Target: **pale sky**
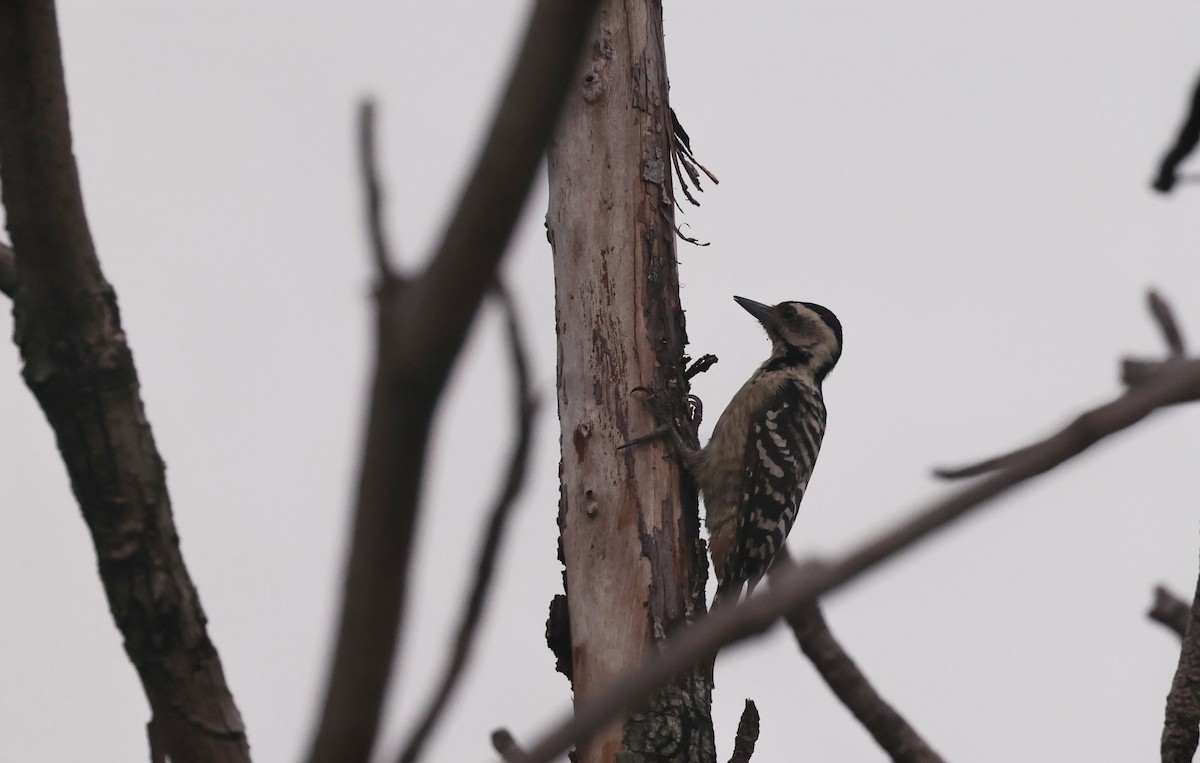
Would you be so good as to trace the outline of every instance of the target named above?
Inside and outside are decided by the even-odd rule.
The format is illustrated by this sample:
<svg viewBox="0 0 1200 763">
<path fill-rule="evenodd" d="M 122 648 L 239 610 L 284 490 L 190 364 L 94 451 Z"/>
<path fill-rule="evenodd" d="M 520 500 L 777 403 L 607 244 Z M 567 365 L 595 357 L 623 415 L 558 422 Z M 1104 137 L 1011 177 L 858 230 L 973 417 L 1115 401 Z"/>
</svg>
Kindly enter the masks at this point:
<svg viewBox="0 0 1200 763">
<path fill-rule="evenodd" d="M 701 160 L 722 179 L 682 221 L 710 248 L 678 248 L 692 354 L 717 353 L 721 363 L 696 381 L 711 422 L 769 348 L 758 326 L 730 299 L 734 293 L 768 303 L 797 298 L 830 306 L 845 324 L 845 354 L 826 384 L 829 433 L 790 543 L 793 554 L 835 553 L 945 491 L 928 472 L 1027 442 L 1118 393 L 1118 358 L 1163 352 L 1143 305 L 1146 287 L 1157 284 L 1175 304 L 1186 334 L 1200 343 L 1200 185 L 1161 198 L 1147 189 L 1200 69 L 1200 5 L 1182 0 L 943 0 L 738 3 L 694 0 L 667 7 L 667 50 L 673 102 Z M 353 145 L 354 103 L 365 92 L 378 96 L 389 228 L 406 264 L 428 252 L 470 159 L 523 22 L 524 1 L 191 3 L 69 1 L 59 4 L 72 119 L 89 220 L 138 362 L 148 413 L 165 460 L 183 547 L 258 762 L 298 760 L 321 694 L 345 547 L 369 361 L 369 271 Z M 829 599 L 829 624 L 879 689 L 948 760 L 982 763 L 1149 760 L 1155 756 L 1178 640 L 1143 617 L 1156 581 L 1191 596 L 1200 552 L 1200 413 L 1192 406 L 1156 416 Z M 10 501 L 0 516 L 0 699 L 4 761 L 146 761 L 147 705 L 104 602 L 90 542 L 45 421 L 19 376 L 18 352 L 0 350 L 0 480 Z M 569 707 L 569 691 L 543 641 L 546 606 L 561 584 L 555 552 L 557 485 L 552 271 L 543 229 L 546 190 L 540 179 L 505 267 L 525 315 L 544 407 L 530 480 L 512 529 L 478 657 L 428 760 L 489 760 L 489 731 L 502 724 L 527 743 Z M 490 496 L 507 450 L 509 392 L 495 311 L 486 311 L 442 407 L 420 532 L 417 576 L 401 670 L 378 760 L 390 760 L 440 668 Z M 763 718 L 757 761 L 882 761 L 882 753 L 829 693 L 783 629 L 719 659 L 714 713 L 721 759 L 727 758 L 743 698 L 755 698 Z"/>
</svg>

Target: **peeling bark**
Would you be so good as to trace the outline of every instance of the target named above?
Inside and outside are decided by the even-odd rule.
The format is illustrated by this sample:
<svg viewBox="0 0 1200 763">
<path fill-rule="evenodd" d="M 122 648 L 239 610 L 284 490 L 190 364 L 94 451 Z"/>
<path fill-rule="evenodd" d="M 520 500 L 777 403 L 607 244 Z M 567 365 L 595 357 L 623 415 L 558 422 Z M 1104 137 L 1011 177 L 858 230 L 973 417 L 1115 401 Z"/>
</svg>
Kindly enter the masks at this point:
<svg viewBox="0 0 1200 763">
<path fill-rule="evenodd" d="M 671 134 L 660 3 L 649 0 L 603 2 L 590 47 L 549 154 L 550 204 L 547 225 L 554 258 L 559 345 L 558 388 L 562 451 L 562 486 L 559 517 L 569 619 L 571 647 L 570 668 L 577 705 L 642 661 L 670 631 L 704 612 L 705 555 L 701 544 L 695 491 L 685 480 L 663 441 L 618 451 L 617 446 L 656 427 L 655 416 L 629 391 L 641 385 L 657 392 L 656 405 L 679 422 L 685 420 L 687 385 L 682 359 L 686 336 L 679 301 L 670 172 Z M 696 668 L 578 751 L 582 762 L 714 761 L 709 670 Z"/>
</svg>

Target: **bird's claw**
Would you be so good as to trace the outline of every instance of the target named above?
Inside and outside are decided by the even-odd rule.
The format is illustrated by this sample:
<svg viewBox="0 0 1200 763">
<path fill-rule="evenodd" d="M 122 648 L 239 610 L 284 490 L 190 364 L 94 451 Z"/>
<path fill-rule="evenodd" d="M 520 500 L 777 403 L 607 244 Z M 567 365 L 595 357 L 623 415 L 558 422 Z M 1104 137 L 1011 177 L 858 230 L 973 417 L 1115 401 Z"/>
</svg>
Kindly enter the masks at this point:
<svg viewBox="0 0 1200 763">
<path fill-rule="evenodd" d="M 632 439 L 616 447 L 618 451 L 623 450 L 629 447 L 660 438 L 671 433 L 671 427 L 663 425 L 656 428 L 649 433 Z"/>
</svg>

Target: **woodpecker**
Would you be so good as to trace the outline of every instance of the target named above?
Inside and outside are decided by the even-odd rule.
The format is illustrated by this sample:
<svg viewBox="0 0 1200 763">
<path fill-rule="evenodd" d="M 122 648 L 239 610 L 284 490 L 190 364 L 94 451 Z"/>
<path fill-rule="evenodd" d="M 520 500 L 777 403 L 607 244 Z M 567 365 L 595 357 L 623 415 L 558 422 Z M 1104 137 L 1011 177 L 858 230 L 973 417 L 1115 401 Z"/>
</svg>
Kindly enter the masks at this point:
<svg viewBox="0 0 1200 763">
<path fill-rule="evenodd" d="M 784 302 L 771 307 L 739 296 L 733 299 L 761 323 L 772 343 L 771 355 L 742 386 L 718 420 L 706 446 L 692 449 L 676 431 L 672 438 L 683 463 L 696 480 L 704 499 L 711 554 L 718 581 L 717 597 L 737 599 L 748 583 L 748 594 L 766 572 L 792 526 L 818 456 L 827 420 L 821 385 L 840 357 L 842 349 L 842 326 L 829 309 L 809 302 Z"/>
</svg>

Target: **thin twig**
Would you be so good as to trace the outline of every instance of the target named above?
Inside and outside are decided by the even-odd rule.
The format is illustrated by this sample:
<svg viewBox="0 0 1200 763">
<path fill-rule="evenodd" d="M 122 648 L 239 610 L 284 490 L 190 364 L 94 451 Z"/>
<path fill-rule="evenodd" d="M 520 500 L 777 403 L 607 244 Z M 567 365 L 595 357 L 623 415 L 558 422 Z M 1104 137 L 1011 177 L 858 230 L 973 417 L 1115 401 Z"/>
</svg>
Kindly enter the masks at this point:
<svg viewBox="0 0 1200 763">
<path fill-rule="evenodd" d="M 380 183 L 374 163 L 373 110 L 367 102 L 359 110 L 360 166 L 373 259 L 377 268 L 375 362 L 367 413 L 367 425 L 358 479 L 350 552 L 345 576 L 337 636 L 321 717 L 309 756 L 310 763 L 362 762 L 368 759 L 373 748 L 403 616 L 408 566 L 429 433 L 440 386 L 416 384 L 403 349 L 408 338 L 403 299 L 412 289 L 411 281 L 392 276 L 380 221 Z"/>
<path fill-rule="evenodd" d="M 1155 290 L 1151 289 L 1147 295 L 1148 306 L 1161 332 L 1168 347 L 1170 358 L 1181 358 L 1186 353 L 1184 340 L 1173 310 L 1168 302 Z"/>
<path fill-rule="evenodd" d="M 711 242 L 707 242 L 701 241 L 697 238 L 685 234 L 682 229 L 686 224 L 682 226 L 676 226 L 675 230 L 678 237 L 685 242 L 698 247 L 707 247 L 711 245 Z"/>
<path fill-rule="evenodd" d="M 371 99 L 364 99 L 359 105 L 359 144 L 360 172 L 363 182 L 366 202 L 367 224 L 372 254 L 377 270 L 377 276 L 382 284 L 394 278 L 390 249 L 384 227 L 382 209 L 383 193 L 379 179 L 377 167 L 375 129 L 375 102 Z"/>
<path fill-rule="evenodd" d="M 848 554 L 828 564 L 802 565 L 802 569 L 783 571 L 769 591 L 733 607 L 718 608 L 697 625 L 683 631 L 647 661 L 595 695 L 594 699 L 578 708 L 574 716 L 555 727 L 522 759 L 523 763 L 548 763 L 571 745 L 584 741 L 625 709 L 636 704 L 681 672 L 712 658 L 724 646 L 763 633 L 784 614 L 843 585 L 1016 486 L 1080 454 L 1104 438 L 1137 423 L 1156 410 L 1195 392 L 1200 385 L 1200 360 L 1190 360 L 1105 405 L 1085 413 L 1061 431 L 1027 451 L 1006 468 L 964 488 L 863 543 Z"/>
<path fill-rule="evenodd" d="M 736 732 L 733 750 L 729 763 L 749 763 L 754 752 L 760 731 L 760 717 L 755 704 L 752 700 L 746 699 L 743 711 Z"/>
<path fill-rule="evenodd" d="M 3 242 L 0 242 L 0 292 L 11 298 L 16 290 L 16 261 L 15 254 L 12 248 Z"/>
<path fill-rule="evenodd" d="M 786 617 L 800 647 L 829 687 L 847 709 L 854 715 L 892 760 L 898 763 L 943 763 L 943 759 L 916 731 L 875 689 L 830 631 L 817 601 L 791 611 Z M 792 563 L 785 558 L 782 562 L 777 558 L 774 566 L 784 569 Z"/>
<path fill-rule="evenodd" d="M 407 588 L 409 561 L 433 413 L 483 297 L 495 282 L 497 270 L 557 120 L 599 0 L 536 0 L 524 39 L 477 162 L 426 270 L 414 279 L 394 279 L 378 292 L 378 349 L 338 631 L 322 710 L 308 759 L 310 763 L 351 763 L 368 760 L 376 737 L 385 691 L 396 653 Z"/>
<path fill-rule="evenodd" d="M 963 479 L 993 472 L 1008 466 L 1015 461 L 1027 456 L 1033 446 L 1029 446 L 967 466 L 958 468 L 935 468 L 932 473 L 939 478 L 949 480 Z"/>
<path fill-rule="evenodd" d="M 439 721 L 469 659 L 491 587 L 497 557 L 511 511 L 526 476 L 537 404 L 531 388 L 528 360 L 516 307 L 509 292 L 499 283 L 495 292 L 504 309 L 510 355 L 514 378 L 515 440 L 504 483 L 491 511 L 487 529 L 476 557 L 478 561 L 470 596 L 464 609 L 449 661 L 440 684 L 430 700 L 426 702 L 423 716 L 399 757 L 400 763 L 412 763 L 419 758 L 426 742 Z"/>
<path fill-rule="evenodd" d="M 690 192 L 690 189 L 684 176 L 684 172 L 681 166 L 679 156 L 679 150 L 671 152 L 672 161 L 681 190 L 688 201 L 694 206 L 700 206 L 699 201 L 694 198 Z"/>
<path fill-rule="evenodd" d="M 492 733 L 492 742 L 494 749 L 498 752 L 505 763 L 512 763 L 521 759 L 525 754 L 508 730 L 503 728 L 499 728 Z"/>
<path fill-rule="evenodd" d="M 1168 348 L 1168 357 L 1163 360 L 1152 360 L 1128 358 L 1123 360 L 1121 376 L 1123 383 L 1128 386 L 1137 386 L 1159 373 L 1182 362 L 1187 349 L 1178 323 L 1168 302 L 1153 289 L 1148 294 L 1148 302 L 1150 310 Z M 1199 394 L 1181 402 L 1189 402 L 1200 399 Z"/>
<path fill-rule="evenodd" d="M 703 192 L 700 177 L 701 170 L 715 184 L 720 183 L 715 175 L 697 161 L 690 144 L 690 137 L 679 120 L 675 110 L 671 107 L 670 114 L 672 125 L 672 142 L 671 159 L 679 187 L 688 202 L 697 207 L 701 204 L 690 191 L 689 178 L 698 193 Z M 709 246 L 708 242 L 702 242 L 698 239 L 684 234 L 681 226 L 676 225 L 675 229 L 678 236 L 686 242 L 698 246 Z"/>
<path fill-rule="evenodd" d="M 676 148 L 693 164 L 697 167 L 715 184 L 719 184 L 719 179 L 705 167 L 697 161 L 693 152 L 690 141 L 690 137 L 682 125 L 672 107 L 670 114 L 672 120 L 673 142 Z"/>
<path fill-rule="evenodd" d="M 1200 617 L 1200 579 L 1198 579 L 1177 667 L 1167 699 L 1163 732 L 1161 742 L 1161 759 L 1163 763 L 1191 763 L 1200 741 L 1200 627 L 1195 626 Z"/>
<path fill-rule="evenodd" d="M 1155 597 L 1151 608 L 1147 613 L 1148 618 L 1163 625 L 1182 638 L 1186 633 L 1191 617 L 1189 604 L 1164 586 L 1160 585 L 1155 588 Z"/>
</svg>

